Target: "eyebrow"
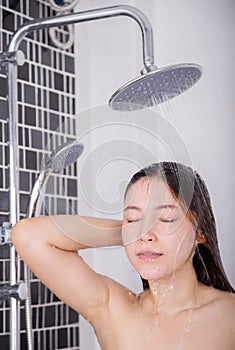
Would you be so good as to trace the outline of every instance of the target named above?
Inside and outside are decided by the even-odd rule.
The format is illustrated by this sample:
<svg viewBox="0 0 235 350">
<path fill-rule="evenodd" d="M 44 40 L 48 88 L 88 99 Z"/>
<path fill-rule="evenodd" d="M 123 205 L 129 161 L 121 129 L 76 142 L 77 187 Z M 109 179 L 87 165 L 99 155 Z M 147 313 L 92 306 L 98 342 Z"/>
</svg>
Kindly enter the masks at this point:
<svg viewBox="0 0 235 350">
<path fill-rule="evenodd" d="M 158 210 L 165 209 L 169 209 L 167 208 L 174 209 L 178 209 L 179 207 L 173 204 L 162 204 L 164 205 L 155 206 L 154 209 Z M 140 207 L 136 206 L 128 206 L 123 210 L 125 211 L 130 210 L 134 210 L 141 211 L 142 209 Z"/>
<path fill-rule="evenodd" d="M 125 211 L 129 210 L 133 210 L 142 211 L 140 210 L 142 209 L 137 206 L 128 206 L 123 210 Z"/>
</svg>

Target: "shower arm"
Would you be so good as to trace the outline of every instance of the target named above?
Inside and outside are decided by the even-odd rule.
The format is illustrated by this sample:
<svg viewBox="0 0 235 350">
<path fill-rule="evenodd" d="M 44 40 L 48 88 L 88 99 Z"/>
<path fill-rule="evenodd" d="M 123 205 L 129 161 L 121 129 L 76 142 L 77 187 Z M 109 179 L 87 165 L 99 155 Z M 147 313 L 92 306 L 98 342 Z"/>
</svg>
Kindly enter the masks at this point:
<svg viewBox="0 0 235 350">
<path fill-rule="evenodd" d="M 116 5 L 118 6 L 113 6 L 74 13 L 65 15 L 50 17 L 42 19 L 38 19 L 30 21 L 21 26 L 14 34 L 10 43 L 8 47 L 8 53 L 16 52 L 17 51 L 21 41 L 29 32 L 46 28 L 64 25 L 68 25 L 73 24 L 95 20 L 107 18 L 112 17 L 122 16 L 127 16 L 132 18 L 139 24 L 142 34 L 143 56 L 144 69 L 148 72 L 156 68 L 154 65 L 154 58 L 153 35 L 152 27 L 147 17 L 141 11 L 134 7 L 125 5 Z"/>
</svg>

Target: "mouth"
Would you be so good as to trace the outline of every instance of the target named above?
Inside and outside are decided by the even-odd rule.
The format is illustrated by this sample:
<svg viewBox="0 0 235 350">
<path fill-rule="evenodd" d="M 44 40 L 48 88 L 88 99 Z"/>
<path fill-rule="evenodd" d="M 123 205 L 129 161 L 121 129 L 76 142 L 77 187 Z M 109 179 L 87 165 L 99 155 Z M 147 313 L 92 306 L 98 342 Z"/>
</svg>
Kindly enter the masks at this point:
<svg viewBox="0 0 235 350">
<path fill-rule="evenodd" d="M 163 254 L 158 252 L 152 251 L 140 251 L 135 254 L 141 259 L 139 260 L 150 261 L 152 262 L 160 258 Z"/>
</svg>

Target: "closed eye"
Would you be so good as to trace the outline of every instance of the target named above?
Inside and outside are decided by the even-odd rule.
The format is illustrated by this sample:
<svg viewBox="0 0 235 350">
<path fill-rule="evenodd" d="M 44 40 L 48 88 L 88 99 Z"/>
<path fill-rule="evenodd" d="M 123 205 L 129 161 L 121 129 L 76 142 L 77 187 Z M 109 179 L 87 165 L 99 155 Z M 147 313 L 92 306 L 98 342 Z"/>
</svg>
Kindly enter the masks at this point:
<svg viewBox="0 0 235 350">
<path fill-rule="evenodd" d="M 164 218 L 160 219 L 161 222 L 166 223 L 172 223 L 178 220 L 177 218 L 175 219 L 162 219 Z"/>
</svg>

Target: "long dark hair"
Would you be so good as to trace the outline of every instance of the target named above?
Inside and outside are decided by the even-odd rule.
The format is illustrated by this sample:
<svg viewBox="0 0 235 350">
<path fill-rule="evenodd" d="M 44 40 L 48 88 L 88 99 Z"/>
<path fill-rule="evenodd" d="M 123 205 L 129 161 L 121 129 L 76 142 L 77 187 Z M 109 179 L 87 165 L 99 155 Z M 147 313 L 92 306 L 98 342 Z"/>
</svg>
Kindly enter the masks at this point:
<svg viewBox="0 0 235 350">
<path fill-rule="evenodd" d="M 168 185 L 174 197 L 179 199 L 184 206 L 189 210 L 196 222 L 196 230 L 202 233 L 204 238 L 204 242 L 198 244 L 193 257 L 193 264 L 198 280 L 204 284 L 224 291 L 235 292 L 228 279 L 224 270 L 221 259 L 218 243 L 215 220 L 207 187 L 205 183 L 198 173 L 191 168 L 182 164 L 173 162 L 160 162 L 149 166 L 140 170 L 133 176 L 128 185 L 126 191 L 141 178 L 146 177 L 159 177 Z M 142 279 L 144 290 L 149 288 L 148 281 Z"/>
</svg>

